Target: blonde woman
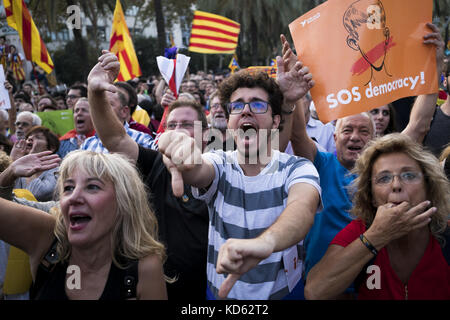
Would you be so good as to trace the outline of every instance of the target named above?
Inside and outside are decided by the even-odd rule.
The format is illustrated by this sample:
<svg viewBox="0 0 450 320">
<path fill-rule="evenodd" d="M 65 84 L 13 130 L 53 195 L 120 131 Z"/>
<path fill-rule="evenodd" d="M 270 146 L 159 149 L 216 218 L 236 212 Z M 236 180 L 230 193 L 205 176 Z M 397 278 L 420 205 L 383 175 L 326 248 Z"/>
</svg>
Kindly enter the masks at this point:
<svg viewBox="0 0 450 320">
<path fill-rule="evenodd" d="M 450 210 L 450 186 L 438 161 L 435 157 L 405 135 L 399 134 L 389 134 L 370 142 L 356 163 L 353 173 L 359 175 L 354 184 L 356 190 L 354 195 L 352 212 L 356 219 L 351 222 L 332 240 L 325 255 L 306 277 L 305 297 L 309 299 L 327 299 L 335 297 L 341 293 L 354 281 L 358 294 L 358 299 L 450 299 L 450 272 L 449 259 L 450 239 L 447 221 Z"/>
<path fill-rule="evenodd" d="M 118 154 L 100 154 L 87 151 L 74 151 L 67 155 L 61 164 L 57 186 L 59 197 L 59 207 L 52 216 L 35 209 L 0 199 L 0 238 L 5 241 L 23 250 L 29 255 L 33 282 L 31 293 L 32 299 L 79 299 L 84 300 L 107 299 L 113 300 L 128 299 L 167 299 L 165 280 L 162 267 L 165 256 L 164 246 L 157 239 L 157 223 L 153 212 L 149 206 L 145 189 L 136 170 L 125 157 Z"/>
</svg>

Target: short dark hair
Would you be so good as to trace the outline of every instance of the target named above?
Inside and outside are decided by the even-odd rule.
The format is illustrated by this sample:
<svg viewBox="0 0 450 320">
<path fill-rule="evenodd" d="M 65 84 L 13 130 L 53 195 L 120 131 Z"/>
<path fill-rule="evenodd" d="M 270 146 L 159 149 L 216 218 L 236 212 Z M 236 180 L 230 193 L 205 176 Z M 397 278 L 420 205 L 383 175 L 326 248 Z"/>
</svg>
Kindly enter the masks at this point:
<svg viewBox="0 0 450 320">
<path fill-rule="evenodd" d="M 12 151 L 13 144 L 11 140 L 10 140 L 4 135 L 0 133 L 0 145 L 3 146 L 4 152 L 8 155 L 10 155 L 11 149 Z"/>
<path fill-rule="evenodd" d="M 60 142 L 58 136 L 49 129 L 43 126 L 35 126 L 31 128 L 26 132 L 25 139 L 26 139 L 31 135 L 37 133 L 43 133 L 47 141 L 48 149 L 49 150 L 53 151 L 53 153 L 55 153 L 59 150 Z"/>
<path fill-rule="evenodd" d="M 130 109 L 130 114 L 131 116 L 134 112 L 137 106 L 138 102 L 137 94 L 134 88 L 127 82 L 117 82 L 113 84 L 117 87 L 124 89 L 128 94 L 129 100 L 128 98 L 127 104 Z"/>
<path fill-rule="evenodd" d="M 50 100 L 52 105 L 54 108 L 54 110 L 58 110 L 57 102 L 56 101 L 52 96 L 48 94 L 43 94 L 45 95 L 42 95 L 38 98 L 37 103 L 38 105 L 39 103 L 42 99 L 48 99 Z"/>
<path fill-rule="evenodd" d="M 31 103 L 31 99 L 29 95 L 24 91 L 20 90 L 22 91 L 18 91 L 14 96 L 14 99 L 21 99 L 28 103 Z"/>
<path fill-rule="evenodd" d="M 202 122 L 202 129 L 204 129 L 208 128 L 208 123 L 202 106 L 195 101 L 190 100 L 186 99 L 179 99 L 174 102 L 168 107 L 168 111 L 167 116 L 168 117 L 171 112 L 176 109 L 180 107 L 190 107 L 196 111 L 198 115 L 198 120 Z"/>
<path fill-rule="evenodd" d="M 117 93 L 121 107 L 123 107 L 128 106 L 128 102 L 124 93 L 120 91 L 117 91 Z"/>
<path fill-rule="evenodd" d="M 79 84 L 74 84 L 76 85 L 72 85 L 69 89 L 70 90 L 79 90 L 80 92 L 81 97 L 87 97 L 87 90 L 86 86 Z"/>
</svg>

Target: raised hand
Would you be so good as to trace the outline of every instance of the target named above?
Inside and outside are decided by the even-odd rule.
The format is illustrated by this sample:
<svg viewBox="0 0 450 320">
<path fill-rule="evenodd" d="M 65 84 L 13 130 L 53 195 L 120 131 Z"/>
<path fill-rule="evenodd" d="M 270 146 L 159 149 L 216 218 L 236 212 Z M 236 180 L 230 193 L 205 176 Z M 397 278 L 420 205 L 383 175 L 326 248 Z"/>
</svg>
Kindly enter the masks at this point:
<svg viewBox="0 0 450 320">
<path fill-rule="evenodd" d="M 429 27 L 432 31 L 433 32 L 427 34 L 422 38 L 424 39 L 423 43 L 426 44 L 431 44 L 436 46 L 436 57 L 438 77 L 440 77 L 441 74 L 444 70 L 445 65 L 444 62 L 444 50 L 445 44 L 443 40 L 442 39 L 440 31 L 438 27 L 431 23 L 427 23 L 427 27 Z"/>
<path fill-rule="evenodd" d="M 163 106 L 168 106 L 174 102 L 176 101 L 176 99 L 173 93 L 170 89 L 167 89 L 163 96 L 162 95 L 161 104 Z"/>
<path fill-rule="evenodd" d="M 90 72 L 88 76 L 88 85 L 89 91 L 99 92 L 108 91 L 112 92 L 116 92 L 116 88 L 113 84 L 114 80 L 116 79 L 120 71 L 120 64 L 116 55 L 106 50 L 102 50 L 102 55 L 98 58 L 98 62 L 93 68 Z"/>
<path fill-rule="evenodd" d="M 13 162 L 20 158 L 28 154 L 28 151 L 26 147 L 26 143 L 25 139 L 20 139 L 14 143 L 13 147 L 10 153 L 10 156 Z"/>
<path fill-rule="evenodd" d="M 285 70 L 286 72 L 290 71 L 298 60 L 298 58 L 294 53 L 291 48 L 289 43 L 286 38 L 282 33 L 280 36 L 280 38 L 282 46 L 282 57 L 284 65 Z"/>
<path fill-rule="evenodd" d="M 13 88 L 13 86 L 6 80 L 4 83 L 5 88 L 8 92 L 8 93 L 12 94 Z"/>
<path fill-rule="evenodd" d="M 312 79 L 312 75 L 309 71 L 309 68 L 305 66 L 300 62 L 292 51 L 284 35 L 281 35 L 283 58 L 277 56 L 277 81 L 283 93 L 286 106 L 287 105 L 292 105 L 301 98 L 314 86 L 314 82 Z"/>
<path fill-rule="evenodd" d="M 45 151 L 43 152 L 26 155 L 18 159 L 11 164 L 11 168 L 13 173 L 16 178 L 21 177 L 29 177 L 36 173 L 52 169 L 58 166 L 61 160 L 58 155 L 52 153 L 52 151 Z"/>
<path fill-rule="evenodd" d="M 291 105 L 303 97 L 314 85 L 314 80 L 312 80 L 312 75 L 309 71 L 309 68 L 305 66 L 299 61 L 296 62 L 292 69 L 288 72 L 284 68 L 285 64 L 279 56 L 277 58 L 277 80 L 280 87 L 283 93 L 286 106 L 287 105 Z"/>
</svg>

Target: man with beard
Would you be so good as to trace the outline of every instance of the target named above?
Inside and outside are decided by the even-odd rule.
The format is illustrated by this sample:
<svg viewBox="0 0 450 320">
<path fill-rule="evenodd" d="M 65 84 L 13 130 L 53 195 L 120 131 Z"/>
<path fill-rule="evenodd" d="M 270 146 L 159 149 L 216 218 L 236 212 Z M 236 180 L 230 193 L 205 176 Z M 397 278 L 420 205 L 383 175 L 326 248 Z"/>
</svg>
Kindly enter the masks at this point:
<svg viewBox="0 0 450 320">
<path fill-rule="evenodd" d="M 15 124 L 15 135 L 10 139 L 14 142 L 18 141 L 25 138 L 26 133 L 31 127 L 36 126 L 40 126 L 42 122 L 42 120 L 35 114 L 28 111 L 21 111 L 17 116 Z"/>
<path fill-rule="evenodd" d="M 227 130 L 228 120 L 228 115 L 227 108 L 222 105 L 220 101 L 219 92 L 216 90 L 211 94 L 210 99 L 210 109 L 211 125 L 209 131 L 209 135 L 207 147 L 207 150 L 215 150 L 220 149 L 228 151 L 229 150 L 234 150 L 235 146 L 233 138 L 229 135 Z"/>
</svg>

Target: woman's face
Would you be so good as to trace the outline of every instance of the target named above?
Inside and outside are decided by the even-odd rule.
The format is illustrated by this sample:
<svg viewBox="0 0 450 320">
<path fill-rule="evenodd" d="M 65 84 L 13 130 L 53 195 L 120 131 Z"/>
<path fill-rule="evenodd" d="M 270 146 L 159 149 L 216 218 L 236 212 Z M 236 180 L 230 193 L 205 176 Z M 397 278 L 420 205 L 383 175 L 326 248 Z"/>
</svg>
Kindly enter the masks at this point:
<svg viewBox="0 0 450 320">
<path fill-rule="evenodd" d="M 110 246 L 110 236 L 116 223 L 117 209 L 117 205 L 114 186 L 111 181 L 99 179 L 98 177 L 90 176 L 84 171 L 76 168 L 63 182 L 63 188 L 60 199 L 60 204 L 66 227 L 69 242 L 73 247 L 88 248 L 94 245 L 99 245 Z"/>
<path fill-rule="evenodd" d="M 42 132 L 36 132 L 34 133 L 29 135 L 26 140 L 26 151 L 29 153 L 38 153 L 40 152 L 49 150 L 48 147 L 48 142 L 45 136 Z"/>
<path fill-rule="evenodd" d="M 385 134 L 385 130 L 387 129 L 390 119 L 390 112 L 389 107 L 387 105 L 377 108 L 373 109 L 369 112 L 372 114 L 376 127 L 376 134 L 377 136 L 381 136 Z"/>
<path fill-rule="evenodd" d="M 414 206 L 428 199 L 427 198 L 425 183 L 422 171 L 417 162 L 404 153 L 399 152 L 382 155 L 374 162 L 371 179 L 373 204 L 376 207 L 389 203 L 397 205 L 405 201 Z"/>
</svg>

